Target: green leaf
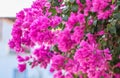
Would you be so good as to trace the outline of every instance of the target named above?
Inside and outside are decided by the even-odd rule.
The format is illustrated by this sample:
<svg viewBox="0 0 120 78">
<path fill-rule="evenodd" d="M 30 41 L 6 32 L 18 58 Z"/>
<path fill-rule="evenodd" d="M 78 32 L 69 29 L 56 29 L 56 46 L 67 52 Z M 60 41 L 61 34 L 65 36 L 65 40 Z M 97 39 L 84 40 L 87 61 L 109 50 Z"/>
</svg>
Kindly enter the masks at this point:
<svg viewBox="0 0 120 78">
<path fill-rule="evenodd" d="M 112 34 L 116 34 L 116 27 L 113 25 L 108 24 L 107 27 L 108 31 Z"/>
<path fill-rule="evenodd" d="M 69 20 L 68 19 L 68 15 L 64 15 L 62 19 L 65 21 Z"/>
<path fill-rule="evenodd" d="M 72 75 L 75 77 L 73 78 L 78 78 L 80 77 L 76 74 Z"/>
<path fill-rule="evenodd" d="M 120 13 L 117 13 L 112 16 L 116 19 L 120 19 Z"/>
<path fill-rule="evenodd" d="M 54 47 L 53 45 L 53 50 L 57 52 L 60 50 L 58 48 L 56 44 Z"/>
<path fill-rule="evenodd" d="M 84 4 L 86 0 L 80 0 L 81 3 Z"/>
<path fill-rule="evenodd" d="M 65 27 L 66 26 L 61 23 L 58 27 L 63 30 Z"/>
<path fill-rule="evenodd" d="M 99 47 L 104 48 L 107 46 L 107 42 L 102 38 L 100 38 L 99 41 L 99 43 L 102 45 Z"/>
<path fill-rule="evenodd" d="M 53 0 L 53 6 L 60 6 L 59 2 L 57 1 L 59 0 Z"/>
<path fill-rule="evenodd" d="M 53 13 L 51 14 L 54 15 L 57 13 L 55 8 L 52 8 L 48 11 Z"/>
<path fill-rule="evenodd" d="M 52 2 L 52 0 L 48 0 L 48 2 Z"/>
<path fill-rule="evenodd" d="M 74 3 L 76 1 L 74 0 L 68 0 L 71 2 L 69 3 Z"/>
<path fill-rule="evenodd" d="M 113 71 L 116 73 L 120 74 L 120 67 L 115 67 Z"/>
<path fill-rule="evenodd" d="M 117 1 L 117 5 L 120 6 L 120 1 Z"/>
<path fill-rule="evenodd" d="M 116 0 L 112 0 L 112 5 L 115 1 Z"/>
<path fill-rule="evenodd" d="M 78 5 L 74 5 L 71 7 L 71 11 L 76 12 L 78 11 Z"/>
<path fill-rule="evenodd" d="M 28 62 L 29 65 L 32 65 L 32 62 Z"/>
<path fill-rule="evenodd" d="M 96 19 L 93 23 L 94 27 L 95 26 L 97 25 L 97 21 Z"/>
<path fill-rule="evenodd" d="M 120 24 L 117 23 L 115 26 L 116 26 L 116 32 L 119 37 L 120 35 Z"/>
<path fill-rule="evenodd" d="M 67 7 L 63 8 L 63 13 L 65 13 L 63 14 L 68 13 L 69 9 L 69 6 L 65 6 Z"/>
</svg>

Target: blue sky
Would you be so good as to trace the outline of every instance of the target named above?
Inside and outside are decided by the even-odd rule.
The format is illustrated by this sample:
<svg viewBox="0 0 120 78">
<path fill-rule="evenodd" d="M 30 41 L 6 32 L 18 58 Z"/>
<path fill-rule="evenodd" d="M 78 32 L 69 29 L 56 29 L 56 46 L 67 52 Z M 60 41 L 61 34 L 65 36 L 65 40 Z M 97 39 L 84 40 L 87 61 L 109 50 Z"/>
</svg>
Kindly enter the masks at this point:
<svg viewBox="0 0 120 78">
<path fill-rule="evenodd" d="M 18 12 L 24 8 L 31 7 L 29 6 L 33 3 L 31 2 L 35 0 L 0 0 L 0 17 L 15 17 L 17 12 Z"/>
</svg>

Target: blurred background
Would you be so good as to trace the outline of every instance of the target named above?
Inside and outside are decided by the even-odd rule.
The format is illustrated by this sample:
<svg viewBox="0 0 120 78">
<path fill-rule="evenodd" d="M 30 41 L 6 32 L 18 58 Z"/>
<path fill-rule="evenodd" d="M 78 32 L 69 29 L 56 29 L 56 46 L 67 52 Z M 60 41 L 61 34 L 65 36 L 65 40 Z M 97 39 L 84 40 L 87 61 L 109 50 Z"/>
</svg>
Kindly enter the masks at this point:
<svg viewBox="0 0 120 78">
<path fill-rule="evenodd" d="M 17 61 L 15 52 L 11 49 L 9 48 L 8 43 L 8 42 L 11 37 L 11 33 L 12 27 L 14 23 L 16 14 L 17 13 L 24 8 L 30 7 L 32 3 L 33 0 L 0 0 L 0 78 L 52 78 L 52 73 L 49 72 L 49 66 L 46 70 L 39 67 L 36 67 L 32 69 L 28 66 L 26 71 L 25 71 L 21 73 L 19 72 L 17 68 Z M 26 53 L 28 54 L 31 52 Z"/>
</svg>

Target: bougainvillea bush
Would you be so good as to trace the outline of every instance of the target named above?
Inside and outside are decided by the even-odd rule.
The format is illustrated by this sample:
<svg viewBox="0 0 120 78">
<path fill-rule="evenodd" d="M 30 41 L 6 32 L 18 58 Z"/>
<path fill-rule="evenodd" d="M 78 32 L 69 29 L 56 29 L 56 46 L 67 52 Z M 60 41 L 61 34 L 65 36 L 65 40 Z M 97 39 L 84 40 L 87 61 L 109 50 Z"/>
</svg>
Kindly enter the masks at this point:
<svg viewBox="0 0 120 78">
<path fill-rule="evenodd" d="M 19 64 L 18 63 L 18 68 L 21 72 L 25 70 L 26 69 L 26 65 L 28 64 L 33 68 L 36 66 L 41 66 L 39 67 L 46 68 L 49 64 L 50 66 L 50 72 L 54 73 L 54 78 L 120 78 L 120 0 L 38 0 L 34 1 L 30 8 L 25 8 L 19 12 L 16 16 L 16 20 L 13 26 L 12 33 L 12 37 L 9 42 L 10 48 L 14 49 L 16 51 Z M 34 49 L 29 56 L 22 56 L 20 55 L 25 53 L 25 48 Z"/>
</svg>

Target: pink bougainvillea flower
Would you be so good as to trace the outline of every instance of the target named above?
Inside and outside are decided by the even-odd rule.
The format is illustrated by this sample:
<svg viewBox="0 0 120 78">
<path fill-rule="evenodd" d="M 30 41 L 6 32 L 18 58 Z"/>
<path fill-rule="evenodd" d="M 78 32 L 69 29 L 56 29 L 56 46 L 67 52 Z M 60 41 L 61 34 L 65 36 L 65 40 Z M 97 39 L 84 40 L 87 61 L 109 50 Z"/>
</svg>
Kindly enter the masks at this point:
<svg viewBox="0 0 120 78">
<path fill-rule="evenodd" d="M 18 68 L 20 72 L 23 72 L 26 68 L 26 64 L 24 63 L 22 64 L 18 64 Z"/>
</svg>

